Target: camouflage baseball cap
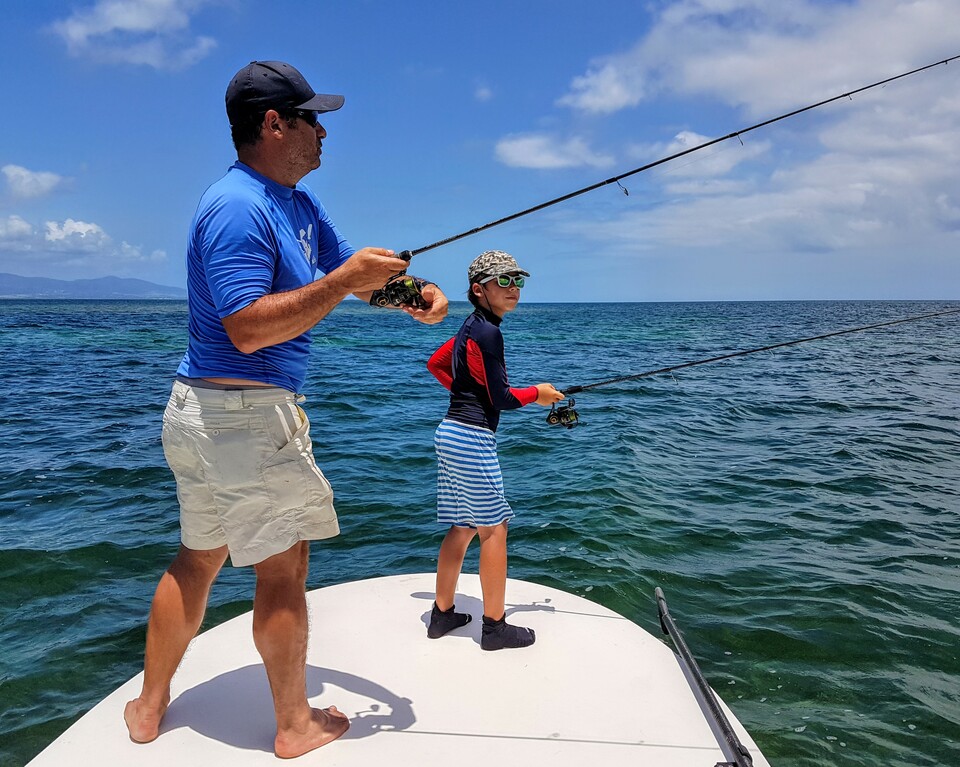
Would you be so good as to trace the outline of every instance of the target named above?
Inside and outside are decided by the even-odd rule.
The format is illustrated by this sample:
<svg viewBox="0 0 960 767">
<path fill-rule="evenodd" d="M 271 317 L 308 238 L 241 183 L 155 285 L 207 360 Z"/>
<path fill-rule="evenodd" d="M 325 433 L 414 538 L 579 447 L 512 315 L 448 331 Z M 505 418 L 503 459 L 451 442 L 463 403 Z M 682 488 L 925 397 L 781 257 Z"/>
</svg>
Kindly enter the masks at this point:
<svg viewBox="0 0 960 767">
<path fill-rule="evenodd" d="M 494 250 L 481 253 L 468 267 L 468 278 L 471 283 L 477 282 L 483 278 L 509 273 L 518 273 L 525 276 L 530 276 L 529 272 L 522 269 L 511 255 L 503 251 Z"/>
</svg>

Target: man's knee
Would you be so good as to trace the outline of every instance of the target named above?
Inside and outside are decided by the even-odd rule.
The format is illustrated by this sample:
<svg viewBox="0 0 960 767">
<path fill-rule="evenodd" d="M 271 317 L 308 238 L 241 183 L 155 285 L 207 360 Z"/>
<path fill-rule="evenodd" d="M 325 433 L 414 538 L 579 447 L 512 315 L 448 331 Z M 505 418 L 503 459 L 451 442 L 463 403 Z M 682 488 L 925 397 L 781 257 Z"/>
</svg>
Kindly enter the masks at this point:
<svg viewBox="0 0 960 767">
<path fill-rule="evenodd" d="M 278 581 L 297 582 L 305 583 L 307 578 L 309 563 L 309 541 L 301 541 L 285 551 L 267 558 L 254 566 L 258 583 Z"/>
<path fill-rule="evenodd" d="M 228 548 L 224 546 L 209 550 L 203 550 L 189 549 L 181 544 L 176 556 L 168 569 L 169 573 L 176 578 L 189 578 L 195 580 L 213 580 L 219 572 L 225 562 L 228 555 Z"/>
</svg>

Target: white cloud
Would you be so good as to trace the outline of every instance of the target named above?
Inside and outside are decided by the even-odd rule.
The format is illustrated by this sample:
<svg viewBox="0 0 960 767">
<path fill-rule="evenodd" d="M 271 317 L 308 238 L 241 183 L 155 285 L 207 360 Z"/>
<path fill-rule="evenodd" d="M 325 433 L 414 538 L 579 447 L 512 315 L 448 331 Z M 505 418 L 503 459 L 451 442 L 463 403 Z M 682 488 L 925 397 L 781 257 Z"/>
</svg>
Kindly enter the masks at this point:
<svg viewBox="0 0 960 767">
<path fill-rule="evenodd" d="M 484 84 L 479 84 L 475 87 L 474 94 L 475 101 L 484 102 L 490 101 L 493 97 L 493 92 L 491 88 Z"/>
<path fill-rule="evenodd" d="M 708 96 L 746 109 L 751 115 L 763 115 L 816 101 L 957 53 L 960 6 L 955 0 L 862 0 L 858 2 L 824 3 L 811 0 L 783 3 L 760 0 L 683 0 L 664 7 L 648 34 L 629 51 L 608 55 L 592 62 L 585 73 L 576 77 L 558 103 L 587 113 L 606 114 L 636 105 L 664 90 L 676 95 Z M 878 51 L 882 52 L 883 70 L 878 72 Z"/>
<path fill-rule="evenodd" d="M 628 258 L 656 264 L 661 274 L 711 274 L 728 283 L 731 295 L 738 295 L 736 283 L 759 286 L 788 274 L 809 286 L 807 295 L 834 294 L 829 274 L 837 275 L 848 295 L 887 270 L 924 272 L 916 283 L 941 284 L 946 293 L 959 286 L 960 218 L 960 80 L 959 61 L 852 96 L 776 124 L 686 155 L 623 182 L 631 187 L 631 198 L 603 215 L 552 220 L 568 243 L 582 237 L 584 248 L 628 265 Z M 864 0 L 831 4 L 809 0 L 781 4 L 761 0 L 681 0 L 662 7 L 647 34 L 629 50 L 594 60 L 558 101 L 593 126 L 610 122 L 612 114 L 667 94 L 675 102 L 704 105 L 670 143 L 636 144 L 627 148 L 627 157 L 647 163 L 677 153 L 731 130 L 960 53 L 960 4 L 951 0 Z M 701 134 L 716 118 L 718 104 L 746 115 L 710 138 Z M 810 271 L 813 261 L 826 271 L 822 275 Z"/>
<path fill-rule="evenodd" d="M 154 250 L 150 252 L 146 252 L 139 246 L 131 245 L 123 241 L 120 246 L 115 252 L 116 259 L 121 262 L 140 265 L 151 264 L 156 264 L 165 262 L 167 257 L 165 251 L 161 250 Z"/>
<path fill-rule="evenodd" d="M 93 6 L 75 11 L 68 17 L 54 23 L 51 28 L 66 42 L 70 54 L 105 62 L 122 62 L 149 66 L 159 69 L 180 69 L 188 67 L 205 57 L 216 45 L 216 41 L 209 37 L 193 33 L 190 28 L 192 15 L 198 12 L 210 0 L 99 0 Z"/>
<path fill-rule="evenodd" d="M 612 59 L 591 68 L 585 75 L 575 77 L 571 85 L 571 92 L 559 98 L 556 104 L 594 113 L 610 113 L 639 104 L 646 94 L 647 90 L 648 76 L 641 67 L 620 65 L 616 60 Z"/>
<path fill-rule="evenodd" d="M 497 143 L 495 150 L 496 158 L 506 165 L 513 167 L 544 169 L 554 169 L 586 166 L 595 167 L 606 167 L 612 164 L 613 160 L 611 156 L 594 152 L 581 137 L 575 137 L 564 140 L 545 134 L 508 135 Z"/>
<path fill-rule="evenodd" d="M 0 218 L 0 249 L 8 248 L 17 243 L 28 240 L 33 234 L 33 227 L 21 217 L 17 215 L 10 215 L 5 220 Z"/>
<path fill-rule="evenodd" d="M 710 254 L 753 254 L 776 259 L 786 254 L 811 253 L 889 252 L 912 253 L 928 248 L 946 252 L 960 248 L 960 191 L 956 184 L 956 168 L 960 162 L 960 141 L 948 148 L 939 140 L 926 139 L 902 144 L 899 153 L 878 151 L 877 142 L 869 141 L 842 151 L 827 151 L 804 163 L 776 167 L 774 172 L 717 184 L 708 179 L 664 186 L 667 197 L 643 210 L 632 210 L 596 224 L 582 218 L 570 236 L 582 236 L 621 252 L 652 253 L 675 249 Z M 871 120 L 864 114 L 861 125 L 849 124 L 850 140 L 865 133 Z"/>
<path fill-rule="evenodd" d="M 8 187 L 14 197 L 23 198 L 41 197 L 51 192 L 65 181 L 64 177 L 51 172 L 37 171 L 31 171 L 21 166 L 9 164 L 0 169 L 6 178 Z"/>
<path fill-rule="evenodd" d="M 146 277 L 142 270 L 166 264 L 167 256 L 163 250 L 145 251 L 142 247 L 122 241 L 118 244 L 99 224 L 68 218 L 62 221 L 47 221 L 37 229 L 19 215 L 11 215 L 0 221 L 0 272 L 10 272 L 26 276 L 56 276 L 64 278 L 95 277 L 108 275 Z M 26 261 L 22 256 L 26 253 L 31 255 Z"/>
<path fill-rule="evenodd" d="M 84 252 L 98 251 L 110 243 L 110 238 L 99 225 L 75 220 L 68 218 L 64 222 L 46 221 L 45 226 L 46 233 L 44 239 L 48 247 L 61 251 Z"/>
<path fill-rule="evenodd" d="M 770 149 L 770 141 L 746 141 L 742 144 L 735 141 L 722 142 L 702 149 L 696 149 L 713 139 L 691 131 L 680 131 L 669 144 L 634 145 L 627 151 L 630 157 L 646 162 L 652 162 L 679 154 L 680 157 L 652 170 L 652 174 L 662 178 L 667 176 L 702 179 L 726 175 L 738 166 L 766 154 Z"/>
<path fill-rule="evenodd" d="M 948 194 L 944 193 L 939 195 L 935 199 L 935 210 L 942 225 L 946 228 L 954 228 L 960 230 L 960 199 L 956 195 L 952 199 Z"/>
</svg>

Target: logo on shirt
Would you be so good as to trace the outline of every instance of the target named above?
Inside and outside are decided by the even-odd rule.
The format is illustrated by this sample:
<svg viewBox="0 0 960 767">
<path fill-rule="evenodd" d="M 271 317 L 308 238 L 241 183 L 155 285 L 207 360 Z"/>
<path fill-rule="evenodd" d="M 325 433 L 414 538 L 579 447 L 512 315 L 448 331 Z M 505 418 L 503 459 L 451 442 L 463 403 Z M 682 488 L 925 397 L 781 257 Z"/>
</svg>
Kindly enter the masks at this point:
<svg viewBox="0 0 960 767">
<path fill-rule="evenodd" d="M 312 254 L 312 246 L 310 241 L 312 236 L 312 230 L 313 226 L 311 222 L 306 230 L 301 229 L 299 235 L 299 239 L 304 257 L 309 264 L 313 265 Z"/>
</svg>

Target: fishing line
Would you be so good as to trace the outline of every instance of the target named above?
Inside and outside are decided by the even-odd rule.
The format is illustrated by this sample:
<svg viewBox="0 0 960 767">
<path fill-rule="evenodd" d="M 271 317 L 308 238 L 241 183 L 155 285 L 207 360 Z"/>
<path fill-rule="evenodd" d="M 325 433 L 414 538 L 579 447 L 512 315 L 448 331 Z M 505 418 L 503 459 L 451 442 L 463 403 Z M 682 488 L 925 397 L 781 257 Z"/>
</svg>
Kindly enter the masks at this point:
<svg viewBox="0 0 960 767">
<path fill-rule="evenodd" d="M 867 330 L 956 313 L 960 313 L 960 308 L 956 308 L 848 329 L 836 331 L 809 337 L 726 354 L 700 360 L 692 361 L 635 374 L 621 376 L 597 382 L 563 388 L 562 392 L 567 396 L 595 388 L 670 372 L 686 368 L 720 361 L 799 344 Z"/>
<path fill-rule="evenodd" d="M 713 139 L 612 177 L 507 216 L 416 249 L 403 251 L 397 256 L 408 261 L 414 256 L 549 207 L 615 182 L 627 194 L 626 190 L 619 182 L 623 179 L 730 139 L 737 138 L 742 142 L 742 136 L 747 133 L 797 115 L 823 106 L 838 100 L 846 98 L 941 65 L 945 65 L 960 58 L 960 54 L 926 65 L 823 100 L 760 122 L 718 138 Z"/>
</svg>

